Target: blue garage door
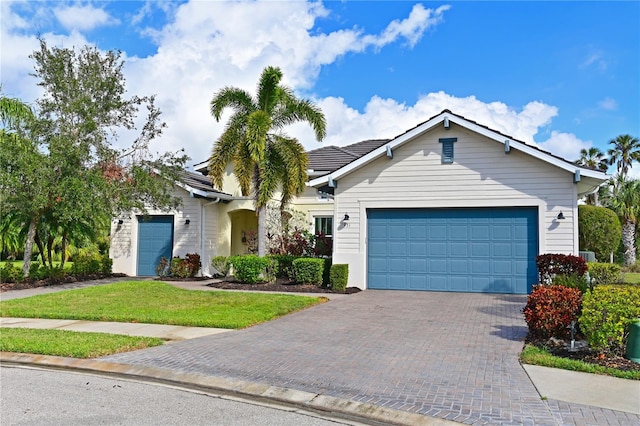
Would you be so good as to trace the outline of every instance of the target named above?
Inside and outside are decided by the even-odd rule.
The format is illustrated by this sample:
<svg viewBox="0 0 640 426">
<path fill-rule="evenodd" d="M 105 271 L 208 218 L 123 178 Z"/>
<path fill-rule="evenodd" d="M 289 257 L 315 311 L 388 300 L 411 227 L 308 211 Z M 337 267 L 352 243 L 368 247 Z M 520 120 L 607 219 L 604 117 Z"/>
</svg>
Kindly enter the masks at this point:
<svg viewBox="0 0 640 426">
<path fill-rule="evenodd" d="M 140 217 L 139 221 L 138 236 L 138 265 L 137 274 L 140 276 L 157 276 L 156 267 L 163 256 L 170 260 L 172 256 L 173 236 L 173 216 L 152 216 L 146 218 Z"/>
<path fill-rule="evenodd" d="M 395 289 L 441 291 L 506 293 L 528 294 L 537 279 L 535 257 L 538 253 L 538 221 L 536 208 L 489 208 L 475 209 L 458 208 L 454 209 L 382 209 L 368 210 L 368 287 L 372 289 Z"/>
</svg>

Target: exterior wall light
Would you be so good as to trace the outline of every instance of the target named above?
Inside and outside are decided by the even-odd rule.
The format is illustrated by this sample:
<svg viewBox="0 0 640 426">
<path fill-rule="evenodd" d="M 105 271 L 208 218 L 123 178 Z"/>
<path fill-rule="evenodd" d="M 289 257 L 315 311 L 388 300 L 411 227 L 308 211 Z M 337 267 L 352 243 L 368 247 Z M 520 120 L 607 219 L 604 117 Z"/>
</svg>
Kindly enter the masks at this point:
<svg viewBox="0 0 640 426">
<path fill-rule="evenodd" d="M 348 214 L 346 212 L 343 219 L 344 223 L 345 222 L 349 221 L 350 218 Z"/>
<path fill-rule="evenodd" d="M 190 223 L 190 219 L 186 219 L 185 221 L 185 225 L 189 225 Z"/>
<path fill-rule="evenodd" d="M 560 220 L 564 220 L 565 218 L 565 217 L 562 211 L 557 215 L 557 219 Z"/>
</svg>

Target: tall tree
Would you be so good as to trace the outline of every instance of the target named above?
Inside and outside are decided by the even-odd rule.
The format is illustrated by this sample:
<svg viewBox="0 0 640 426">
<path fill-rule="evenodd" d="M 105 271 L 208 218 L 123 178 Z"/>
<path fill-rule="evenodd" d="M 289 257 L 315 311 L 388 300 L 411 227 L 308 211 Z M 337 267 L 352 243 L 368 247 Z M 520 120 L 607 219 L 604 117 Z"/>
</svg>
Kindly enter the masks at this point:
<svg viewBox="0 0 640 426">
<path fill-rule="evenodd" d="M 622 241 L 624 252 L 624 261 L 625 265 L 631 265 L 636 261 L 637 255 L 636 246 L 638 221 L 640 218 L 640 180 L 623 180 L 622 176 L 618 176 L 618 180 L 613 188 L 613 195 L 610 201 L 610 208 L 616 212 L 620 218 L 622 225 Z"/>
<path fill-rule="evenodd" d="M 267 67 L 263 71 L 259 80 L 255 97 L 243 89 L 232 87 L 226 87 L 215 93 L 210 104 L 212 114 L 218 122 L 224 109 L 228 107 L 233 110 L 225 129 L 214 145 L 209 163 L 209 175 L 214 185 L 222 189 L 225 167 L 232 162 L 243 196 L 253 195 L 258 219 L 258 255 L 266 255 L 266 205 L 280 187 L 281 193 L 281 210 L 295 196 L 303 192 L 306 184 L 308 160 L 304 148 L 297 139 L 289 137 L 283 132 L 285 126 L 298 122 L 306 122 L 313 128 L 317 140 L 321 141 L 326 136 L 326 120 L 321 110 L 310 101 L 296 98 L 291 89 L 281 84 L 283 73 L 278 67 Z"/>
<path fill-rule="evenodd" d="M 179 206 L 180 200 L 172 195 L 173 183 L 177 181 L 187 159 L 183 153 L 168 153 L 157 156 L 150 155 L 149 145 L 152 140 L 161 135 L 164 125 L 152 96 L 125 97 L 125 81 L 122 69 L 124 64 L 120 52 L 112 51 L 101 53 L 94 47 L 86 46 L 78 50 L 48 46 L 42 38 L 38 49 L 30 57 L 35 61 L 34 74 L 45 94 L 36 101 L 35 118 L 21 127 L 21 138 L 3 138 L 0 148 L 0 187 L 2 191 L 0 210 L 21 214 L 28 218 L 23 271 L 28 276 L 32 249 L 39 226 L 45 219 L 50 230 L 67 233 L 73 223 L 96 224 L 123 211 L 137 210 L 145 213 L 148 208 L 166 209 Z M 119 132 L 125 130 L 129 134 L 137 135 L 129 147 L 121 152 L 113 148 Z M 146 107 L 147 116 L 139 130 L 135 125 L 140 107 Z"/>
<path fill-rule="evenodd" d="M 580 157 L 576 162 L 578 165 L 605 172 L 607 171 L 609 165 L 608 160 L 599 148 L 594 147 L 587 149 L 581 149 L 580 153 Z M 599 205 L 598 197 L 599 193 L 597 191 L 592 194 L 587 195 L 586 199 L 586 203 L 590 205 Z"/>
<path fill-rule="evenodd" d="M 609 144 L 613 146 L 608 150 L 609 164 L 617 164 L 617 174 L 622 177 L 622 180 L 625 180 L 629 169 L 633 161 L 640 161 L 640 140 L 636 137 L 626 134 L 625 135 L 621 135 L 609 141 Z"/>
</svg>

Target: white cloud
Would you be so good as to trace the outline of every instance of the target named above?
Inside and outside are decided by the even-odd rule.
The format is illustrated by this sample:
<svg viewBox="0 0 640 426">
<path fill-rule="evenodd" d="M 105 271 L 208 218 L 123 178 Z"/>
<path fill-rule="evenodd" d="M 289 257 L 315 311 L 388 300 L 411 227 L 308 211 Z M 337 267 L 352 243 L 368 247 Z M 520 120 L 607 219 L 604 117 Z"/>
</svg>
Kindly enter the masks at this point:
<svg viewBox="0 0 640 426">
<path fill-rule="evenodd" d="M 598 104 L 599 108 L 606 110 L 612 111 L 617 109 L 618 108 L 618 104 L 616 100 L 608 97 L 599 102 Z"/>
<path fill-rule="evenodd" d="M 580 149 L 587 149 L 591 147 L 592 143 L 588 141 L 582 141 L 573 134 L 569 133 L 563 133 L 555 131 L 552 131 L 549 139 L 538 144 L 540 148 L 571 161 L 577 160 L 580 156 Z"/>
<path fill-rule="evenodd" d="M 640 163 L 636 161 L 632 162 L 632 167 L 629 169 L 627 174 L 628 178 L 635 179 L 640 179 Z"/>
<path fill-rule="evenodd" d="M 71 31 L 88 31 L 101 26 L 118 24 L 120 22 L 102 9 L 89 5 L 81 6 L 75 5 L 73 6 L 65 6 L 54 8 L 53 13 L 63 27 Z"/>
<path fill-rule="evenodd" d="M 213 143 L 223 130 L 226 116 L 218 124 L 209 113 L 209 103 L 214 93 L 224 86 L 241 87 L 253 93 L 261 70 L 268 65 L 279 65 L 283 70 L 286 84 L 296 89 L 302 96 L 309 96 L 322 66 L 333 63 L 348 53 L 359 53 L 371 48 L 378 49 L 397 41 L 413 46 L 426 31 L 441 22 L 448 5 L 432 10 L 416 4 L 407 18 L 393 21 L 379 34 L 366 34 L 362 29 L 344 28 L 328 33 L 317 32 L 314 27 L 317 20 L 330 14 L 320 3 L 292 2 L 213 2 L 193 1 L 176 6 L 167 14 L 170 20 L 161 28 L 146 28 L 147 34 L 152 34 L 159 48 L 151 57 L 126 57 L 125 73 L 129 92 L 141 95 L 157 94 L 157 103 L 168 126 L 161 138 L 154 142 L 154 151 L 174 151 L 184 147 L 194 163 L 204 160 L 209 156 Z M 534 138 L 540 130 L 547 127 L 558 113 L 557 108 L 535 100 L 521 107 L 514 107 L 498 101 L 489 102 L 480 100 L 474 96 L 458 97 L 442 92 L 424 94 L 412 105 L 377 96 L 373 87 L 371 97 L 362 111 L 355 110 L 340 97 L 317 98 L 313 99 L 324 111 L 328 124 L 328 134 L 322 145 L 345 145 L 371 138 L 392 138 L 446 109 L 522 141 L 535 144 Z M 36 98 L 38 89 L 33 78 L 26 76 L 33 66 L 26 53 L 38 48 L 36 37 L 16 35 L 14 31 L 21 24 L 16 14 L 11 25 L 5 25 L 7 7 L 2 3 L 2 49 L 3 91 L 14 90 L 12 94 L 29 101 Z M 569 159 L 577 158 L 580 148 L 589 145 L 572 135 L 552 131 L 550 139 L 539 144 L 542 148 Z M 301 124 L 287 129 L 289 134 L 298 138 L 308 150 L 319 146 L 308 126 Z M 65 37 L 43 34 L 50 45 L 80 46 L 88 42 L 76 31 Z M 144 15 L 150 11 L 143 6 L 137 19 L 144 20 Z M 128 134 L 122 134 L 122 145 L 129 144 Z"/>
</svg>

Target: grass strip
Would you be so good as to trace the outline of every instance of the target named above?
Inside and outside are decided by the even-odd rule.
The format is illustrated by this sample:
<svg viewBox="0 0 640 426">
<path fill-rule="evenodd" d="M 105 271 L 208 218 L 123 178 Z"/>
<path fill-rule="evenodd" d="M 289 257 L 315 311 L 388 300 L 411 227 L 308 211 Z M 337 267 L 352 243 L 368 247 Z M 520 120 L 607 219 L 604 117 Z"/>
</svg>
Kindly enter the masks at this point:
<svg viewBox="0 0 640 426">
<path fill-rule="evenodd" d="M 1 328 L 0 333 L 0 351 L 60 356 L 78 358 L 94 358 L 112 354 L 131 351 L 161 345 L 165 342 L 160 338 L 142 337 L 90 332 L 78 332 L 63 330 L 15 328 Z"/>
<path fill-rule="evenodd" d="M 181 289 L 162 282 L 154 281 L 128 281 L 123 282 L 0 302 L 0 316 L 9 317 L 105 321 L 193 326 L 233 329 L 242 328 L 268 321 L 328 300 L 323 297 L 312 297 L 280 294 L 187 290 Z"/>
<path fill-rule="evenodd" d="M 526 345 L 520 355 L 520 360 L 526 364 L 536 365 L 574 371 L 597 374 L 606 375 L 619 378 L 635 380 L 640 380 L 640 371 L 626 371 L 608 367 L 587 363 L 582 361 L 555 356 L 544 349 L 533 345 Z"/>
<path fill-rule="evenodd" d="M 640 273 L 625 272 L 625 282 L 631 284 L 640 284 Z"/>
</svg>

